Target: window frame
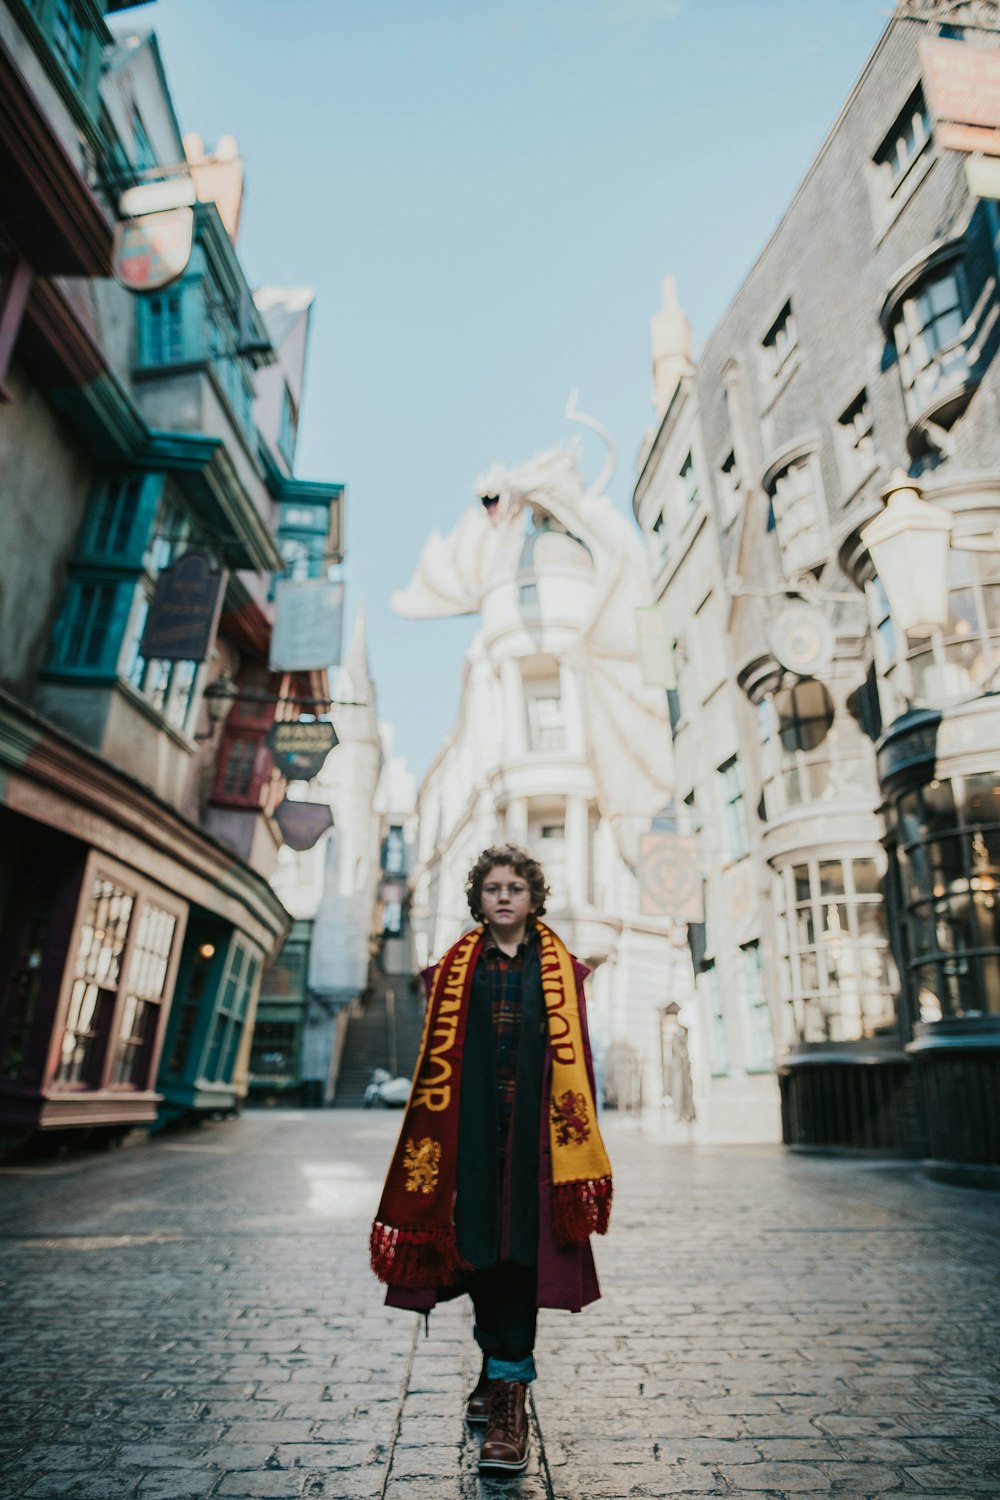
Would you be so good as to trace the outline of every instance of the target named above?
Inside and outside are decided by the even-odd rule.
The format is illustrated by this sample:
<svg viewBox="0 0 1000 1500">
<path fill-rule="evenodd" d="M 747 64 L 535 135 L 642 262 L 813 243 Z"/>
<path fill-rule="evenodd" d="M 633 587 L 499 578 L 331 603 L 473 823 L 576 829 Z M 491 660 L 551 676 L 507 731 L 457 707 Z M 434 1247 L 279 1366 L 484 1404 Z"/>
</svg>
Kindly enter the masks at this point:
<svg viewBox="0 0 1000 1500">
<path fill-rule="evenodd" d="M 761 339 L 758 348 L 758 361 L 761 369 L 764 400 L 763 407 L 765 412 L 776 398 L 798 367 L 799 337 L 793 298 L 789 295 Z"/>
<path fill-rule="evenodd" d="M 864 385 L 838 418 L 835 429 L 839 461 L 846 495 L 851 496 L 875 473 L 879 466 L 874 434 L 875 428 L 872 404 L 867 385 Z"/>
<path fill-rule="evenodd" d="M 188 904 L 143 875 L 92 849 L 85 862 L 59 999 L 45 1087 L 58 1095 L 104 1092 L 147 1096 L 154 1091 L 167 1018 L 170 1008 L 188 917 Z M 81 957 L 81 939 L 87 925 L 85 920 L 95 885 L 103 881 L 130 898 L 130 910 L 122 943 L 113 996 L 95 1033 L 96 1048 L 88 1080 L 60 1078 L 66 1034 L 73 1011 L 75 986 L 85 977 L 76 972 Z M 116 1083 L 114 1075 L 123 1049 L 121 1030 L 136 961 L 137 937 L 147 909 L 152 906 L 173 919 L 169 950 L 163 970 L 161 996 L 155 1003 L 151 1032 L 142 1040 L 146 1061 L 141 1082 Z"/>
<path fill-rule="evenodd" d="M 740 981 L 739 988 L 742 1002 L 744 1054 L 746 1061 L 745 1071 L 750 1074 L 775 1072 L 774 1036 L 763 971 L 763 957 L 759 939 L 753 939 L 740 945 Z"/>
<path fill-rule="evenodd" d="M 751 852 L 751 837 L 742 764 L 739 754 L 733 754 L 715 769 L 722 816 L 722 825 L 725 832 L 725 853 L 726 863 L 732 864 L 743 858 Z"/>
<path fill-rule="evenodd" d="M 789 582 L 827 559 L 828 551 L 828 518 L 816 445 L 810 441 L 785 450 L 766 470 L 762 483 L 770 501 L 768 529 L 774 531 L 783 573 Z M 789 519 L 802 511 L 808 514 L 807 522 L 790 528 Z M 793 483 L 792 475 L 803 475 L 803 483 Z"/>
<path fill-rule="evenodd" d="M 920 421 L 924 414 L 966 387 L 972 376 L 968 345 L 970 308 L 968 281 L 962 255 L 958 253 L 932 265 L 897 299 L 892 311 L 890 333 L 895 353 L 907 422 L 911 426 Z M 933 311 L 926 322 L 920 322 L 915 309 L 948 279 L 954 282 L 954 300 L 945 310 Z M 956 311 L 960 317 L 954 337 L 932 349 L 928 349 L 927 332 Z M 918 368 L 913 355 L 918 346 L 923 352 L 923 361 Z M 932 388 L 925 379 L 929 371 L 936 372 Z M 901 329 L 906 341 L 901 344 Z"/>
<path fill-rule="evenodd" d="M 921 80 L 918 79 L 870 158 L 868 173 L 872 214 L 877 241 L 883 237 L 907 204 L 937 158 L 932 124 Z M 914 137 L 914 148 L 902 162 L 899 151 L 900 142 L 911 129 Z"/>
<path fill-rule="evenodd" d="M 822 856 L 814 851 L 775 872 L 775 914 L 782 997 L 790 1009 L 794 1035 L 798 1042 L 848 1042 L 886 1033 L 895 1026 L 895 976 L 884 893 L 885 857 L 881 849 L 859 847 Z M 874 875 L 875 890 L 859 887 L 858 869 L 869 866 Z M 844 1006 L 851 991 L 844 978 L 853 980 L 856 1008 L 853 1013 Z M 861 913 L 876 913 L 873 920 Z"/>
</svg>

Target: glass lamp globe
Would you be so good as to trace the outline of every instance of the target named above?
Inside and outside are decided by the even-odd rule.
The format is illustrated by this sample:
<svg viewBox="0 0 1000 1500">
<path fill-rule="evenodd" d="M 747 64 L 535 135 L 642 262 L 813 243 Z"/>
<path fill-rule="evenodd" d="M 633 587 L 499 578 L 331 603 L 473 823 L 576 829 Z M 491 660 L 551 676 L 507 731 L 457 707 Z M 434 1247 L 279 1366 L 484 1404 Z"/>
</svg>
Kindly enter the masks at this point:
<svg viewBox="0 0 1000 1500">
<path fill-rule="evenodd" d="M 929 635 L 933 630 L 945 628 L 948 618 L 948 557 L 953 521 L 951 515 L 924 501 L 908 476 L 899 471 L 883 493 L 886 509 L 864 528 L 860 535 L 885 590 L 892 616 L 899 628 L 909 635 Z"/>
</svg>

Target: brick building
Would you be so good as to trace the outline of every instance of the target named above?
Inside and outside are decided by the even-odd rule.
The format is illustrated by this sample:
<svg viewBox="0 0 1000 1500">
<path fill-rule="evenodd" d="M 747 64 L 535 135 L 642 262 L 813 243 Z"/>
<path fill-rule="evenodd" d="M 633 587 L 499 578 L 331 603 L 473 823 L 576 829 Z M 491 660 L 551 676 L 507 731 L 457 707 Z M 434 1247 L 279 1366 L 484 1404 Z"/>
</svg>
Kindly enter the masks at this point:
<svg viewBox="0 0 1000 1500">
<path fill-rule="evenodd" d="M 122 1130 L 169 1112 L 233 1109 L 243 1093 L 262 964 L 284 935 L 289 917 L 267 882 L 281 841 L 274 813 L 284 791 L 265 740 L 274 719 L 299 713 L 290 699 L 327 695 L 327 673 L 275 674 L 269 668 L 272 574 L 285 572 L 287 546 L 308 518 L 318 570 L 339 556 L 341 485 L 302 483 L 291 473 L 306 344 L 288 336 L 288 296 L 254 299 L 235 247 L 243 168 L 231 140 L 212 157 L 180 134 L 155 37 L 113 34 L 91 0 L 8 0 L 0 6 L 0 755 L 0 1133 L 9 1140 L 39 1129 Z M 124 193 L 142 186 L 190 190 L 191 250 L 178 277 L 138 293 L 113 280 L 113 237 Z M 204 644 L 180 661 L 166 645 L 150 650 L 146 624 L 166 576 L 181 562 L 216 591 Z"/>
<path fill-rule="evenodd" d="M 1000 518 L 1000 394 L 997 205 L 970 194 L 963 155 L 940 146 L 926 96 L 919 43 L 931 38 L 957 48 L 995 48 L 997 32 L 974 27 L 971 7 L 951 6 L 943 28 L 935 4 L 911 4 L 891 19 L 781 221 L 694 363 L 688 329 L 670 289 L 652 330 L 658 426 L 642 452 L 634 505 L 657 564 L 657 591 L 675 646 L 678 687 L 673 711 L 678 798 L 701 833 L 708 920 L 691 935 L 716 1090 L 751 1093 L 756 1069 L 770 1066 L 770 1030 L 781 1087 L 785 1141 L 795 1145 L 908 1151 L 986 1179 L 1000 1171 L 1000 1128 L 995 1111 L 1000 1063 L 1000 938 L 995 893 L 1000 875 L 1000 716 L 995 691 L 1000 663 L 1000 550 L 965 550 L 963 541 L 988 542 Z M 861 535 L 897 470 L 953 522 L 947 625 L 908 637 L 893 618 Z"/>
</svg>

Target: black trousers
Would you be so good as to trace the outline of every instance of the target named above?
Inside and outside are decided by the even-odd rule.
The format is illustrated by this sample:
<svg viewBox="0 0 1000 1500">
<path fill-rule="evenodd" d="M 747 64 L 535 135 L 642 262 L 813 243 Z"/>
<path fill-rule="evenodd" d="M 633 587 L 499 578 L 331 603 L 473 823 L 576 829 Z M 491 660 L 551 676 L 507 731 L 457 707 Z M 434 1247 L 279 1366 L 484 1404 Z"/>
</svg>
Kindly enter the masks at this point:
<svg viewBox="0 0 1000 1500">
<path fill-rule="evenodd" d="M 537 1318 L 537 1268 L 512 1262 L 501 1262 L 496 1266 L 471 1272 L 468 1285 L 475 1311 L 475 1339 L 484 1352 L 506 1361 L 520 1361 L 533 1355 Z"/>
</svg>

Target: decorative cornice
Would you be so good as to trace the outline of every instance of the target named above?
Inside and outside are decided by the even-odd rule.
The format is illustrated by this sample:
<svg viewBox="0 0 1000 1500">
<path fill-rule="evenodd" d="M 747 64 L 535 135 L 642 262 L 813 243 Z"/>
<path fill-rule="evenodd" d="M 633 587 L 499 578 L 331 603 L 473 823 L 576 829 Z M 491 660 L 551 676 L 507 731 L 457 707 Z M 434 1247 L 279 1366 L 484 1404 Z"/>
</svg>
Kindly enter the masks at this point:
<svg viewBox="0 0 1000 1500">
<path fill-rule="evenodd" d="M 69 420 L 88 449 L 99 462 L 119 464 L 137 462 L 146 445 L 147 428 L 136 406 L 119 380 L 105 368 L 96 378 L 76 388 L 55 390 L 50 393 L 53 403 Z"/>
<path fill-rule="evenodd" d="M 261 572 L 282 571 L 286 565 L 276 542 L 240 480 L 222 439 L 204 435 L 153 430 L 141 459 L 145 467 L 163 469 L 176 474 L 216 533 L 213 539 L 230 566 Z"/>
<path fill-rule="evenodd" d="M 0 38 L 0 208 L 6 232 L 12 236 L 19 250 L 39 273 L 106 277 L 111 275 L 113 226 L 63 144 L 50 127 L 46 114 L 4 42 Z"/>
<path fill-rule="evenodd" d="M 956 25 L 965 28 L 995 32 L 1000 30 L 1000 7 L 995 0 L 898 0 L 893 15 L 893 20 L 912 20 L 917 22 Z"/>
<path fill-rule="evenodd" d="M 95 339 L 56 283 L 50 280 L 35 278 L 24 314 L 20 352 L 42 384 L 54 387 L 79 387 L 96 379 L 106 369 L 104 356 Z"/>
<path fill-rule="evenodd" d="M 220 907 L 242 908 L 251 929 L 266 930 L 273 940 L 283 934 L 290 919 L 268 882 L 251 867 L 235 859 L 232 852 L 146 788 L 8 694 L 0 690 L 0 798 L 17 808 L 18 799 L 10 794 L 11 773 L 41 789 L 69 800 L 86 818 L 89 842 L 120 858 L 122 834 L 132 843 L 155 851 L 207 889 L 219 891 Z"/>
</svg>

